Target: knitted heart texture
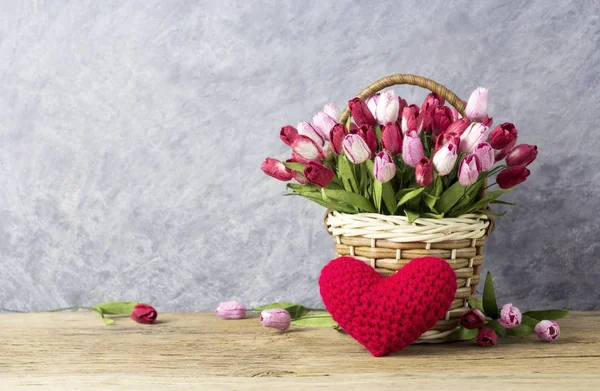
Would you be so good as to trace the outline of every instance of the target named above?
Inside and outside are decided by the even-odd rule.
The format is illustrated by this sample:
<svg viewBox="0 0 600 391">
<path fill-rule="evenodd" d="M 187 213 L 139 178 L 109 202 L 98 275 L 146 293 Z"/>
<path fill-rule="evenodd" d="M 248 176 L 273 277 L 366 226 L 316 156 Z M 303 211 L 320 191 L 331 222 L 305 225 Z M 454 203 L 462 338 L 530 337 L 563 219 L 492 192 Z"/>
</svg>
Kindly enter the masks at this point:
<svg viewBox="0 0 600 391">
<path fill-rule="evenodd" d="M 371 267 L 364 262 L 354 258 L 344 256 L 333 260 L 323 268 L 319 279 L 320 291 L 325 307 L 342 329 L 377 357 L 400 351 L 412 343 L 422 334 L 433 327 L 445 314 L 450 307 L 456 292 L 456 274 L 445 260 L 434 257 L 425 257 L 413 259 L 392 276 L 386 278 L 381 276 Z"/>
</svg>

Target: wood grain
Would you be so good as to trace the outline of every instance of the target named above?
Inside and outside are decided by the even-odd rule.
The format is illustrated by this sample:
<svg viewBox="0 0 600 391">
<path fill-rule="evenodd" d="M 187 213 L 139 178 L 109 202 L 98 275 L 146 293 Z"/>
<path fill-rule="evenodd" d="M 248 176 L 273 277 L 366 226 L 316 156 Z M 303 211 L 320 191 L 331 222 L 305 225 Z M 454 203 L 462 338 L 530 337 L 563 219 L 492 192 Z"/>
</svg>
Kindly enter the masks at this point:
<svg viewBox="0 0 600 391">
<path fill-rule="evenodd" d="M 263 328 L 256 317 L 235 321 L 218 320 L 212 313 L 166 313 L 159 316 L 160 323 L 152 325 L 137 324 L 125 317 L 117 318 L 114 326 L 104 326 L 96 313 L 40 313 L 36 314 L 0 314 L 0 389 L 109 389 L 127 385 L 127 389 L 197 389 L 200 384 L 209 389 L 263 389 L 267 388 L 306 389 L 318 388 L 363 389 L 395 389 L 402 385 L 410 388 L 483 389 L 492 384 L 499 389 L 569 389 L 600 390 L 600 313 L 576 313 L 560 321 L 562 332 L 561 339 L 555 343 L 542 343 L 535 336 L 503 339 L 495 348 L 484 348 L 468 342 L 412 346 L 390 357 L 374 358 L 361 346 L 349 337 L 330 328 L 292 328 L 287 333 Z"/>
</svg>

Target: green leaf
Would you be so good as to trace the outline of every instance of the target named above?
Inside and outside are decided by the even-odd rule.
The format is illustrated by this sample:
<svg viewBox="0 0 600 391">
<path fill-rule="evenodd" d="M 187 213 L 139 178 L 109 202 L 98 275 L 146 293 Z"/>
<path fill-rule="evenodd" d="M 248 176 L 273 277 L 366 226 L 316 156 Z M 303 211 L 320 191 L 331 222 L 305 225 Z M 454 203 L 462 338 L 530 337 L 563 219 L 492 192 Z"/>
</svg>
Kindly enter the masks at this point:
<svg viewBox="0 0 600 391">
<path fill-rule="evenodd" d="M 394 210 L 394 211 L 399 207 L 414 198 L 421 194 L 425 189 L 424 187 L 419 187 L 421 188 L 408 188 L 400 190 L 396 195 L 396 197 L 398 201 Z"/>
<path fill-rule="evenodd" d="M 508 328 L 507 331 L 507 335 L 514 336 L 525 336 L 530 335 L 534 333 L 534 329 L 528 325 L 524 324 L 522 324 L 514 328 Z"/>
<path fill-rule="evenodd" d="M 383 201 L 389 213 L 391 213 L 395 210 L 396 206 L 396 201 L 395 197 L 394 190 L 391 183 L 387 182 L 383 184 Z"/>
<path fill-rule="evenodd" d="M 305 185 L 289 183 L 286 186 L 286 188 L 290 189 L 295 192 L 301 195 L 303 195 L 307 193 L 315 193 L 320 192 L 321 187 L 318 186 L 313 184 L 303 184 Z"/>
<path fill-rule="evenodd" d="M 481 312 L 485 314 L 485 312 L 483 308 L 483 304 L 482 299 L 474 297 L 469 297 L 467 300 L 468 303 L 471 308 L 480 310 Z"/>
<path fill-rule="evenodd" d="M 323 201 L 320 191 L 319 193 L 309 194 L 310 193 L 304 194 L 298 194 L 294 193 L 285 195 L 292 195 L 301 196 L 306 198 L 328 209 L 329 209 L 344 213 L 356 213 L 357 209 L 351 206 L 344 203 L 336 202 L 333 201 L 329 202 Z"/>
<path fill-rule="evenodd" d="M 494 286 L 492 277 L 490 272 L 488 272 L 486 278 L 484 287 L 483 298 L 483 306 L 485 314 L 493 319 L 497 319 L 499 316 L 499 312 L 496 299 Z"/>
<path fill-rule="evenodd" d="M 539 320 L 536 319 L 528 316 L 529 315 L 523 314 L 522 317 L 521 324 L 524 324 L 529 326 L 533 328 L 539 323 Z"/>
<path fill-rule="evenodd" d="M 337 331 L 341 333 L 347 333 L 338 325 L 333 327 L 336 331 Z"/>
<path fill-rule="evenodd" d="M 346 157 L 347 156 L 341 156 L 338 160 L 337 168 L 337 172 L 338 176 L 342 182 L 343 186 L 346 191 L 353 192 L 358 192 L 359 190 L 358 184 L 355 177 L 353 169 Z"/>
<path fill-rule="evenodd" d="M 376 212 L 374 205 L 368 200 L 364 197 L 359 194 L 343 190 L 335 190 L 325 189 L 324 191 L 327 196 L 333 199 L 347 203 L 356 207 L 360 210 L 366 212 Z"/>
<path fill-rule="evenodd" d="M 373 182 L 373 201 L 377 210 L 378 213 L 381 213 L 381 207 L 383 188 L 383 184 L 376 179 Z"/>
<path fill-rule="evenodd" d="M 436 204 L 436 208 L 438 212 L 443 213 L 448 212 L 458 201 L 465 193 L 466 189 L 460 182 L 456 182 L 443 193 L 440 196 Z"/>
<path fill-rule="evenodd" d="M 488 327 L 494 330 L 499 337 L 503 337 L 506 336 L 507 330 L 502 324 L 500 324 L 498 320 L 488 321 L 484 326 L 484 327 Z"/>
<path fill-rule="evenodd" d="M 381 146 L 382 140 L 382 130 L 379 124 L 377 122 L 375 129 L 376 136 L 378 141 L 378 146 Z"/>
<path fill-rule="evenodd" d="M 316 326 L 321 327 L 325 326 L 334 327 L 339 325 L 334 321 L 329 313 L 325 312 L 321 312 L 319 313 L 311 313 L 309 314 L 294 320 L 291 323 L 296 326 Z"/>
<path fill-rule="evenodd" d="M 287 310 L 290 314 L 291 319 L 294 320 L 299 318 L 305 315 L 312 310 L 308 308 L 294 303 L 288 302 L 277 302 L 257 307 L 252 310 L 257 311 L 261 311 L 267 309 L 272 309 L 279 308 Z"/>
<path fill-rule="evenodd" d="M 523 315 L 534 319 L 538 321 L 545 320 L 556 320 L 566 316 L 570 314 L 570 311 L 566 310 L 555 309 L 553 310 L 530 311 L 523 313 Z"/>
<path fill-rule="evenodd" d="M 349 132 L 351 125 L 351 121 L 352 117 L 350 116 L 348 116 L 348 118 L 346 122 L 346 128 Z M 337 118 L 336 119 L 337 121 Z"/>
<path fill-rule="evenodd" d="M 444 214 L 427 213 L 423 213 L 422 215 L 421 213 L 421 217 L 437 219 L 440 219 L 444 217 Z"/>
<path fill-rule="evenodd" d="M 109 302 L 105 303 L 102 303 L 94 306 L 93 308 L 98 311 L 100 311 L 104 314 L 108 315 L 123 314 L 131 314 L 131 313 L 136 305 L 140 303 L 137 302 Z"/>
<path fill-rule="evenodd" d="M 458 215 L 470 213 L 483 209 L 487 207 L 489 203 L 495 200 L 503 194 L 514 191 L 514 187 L 510 189 L 502 189 L 490 192 L 484 197 L 478 201 L 472 204 L 466 206 L 461 209 L 454 214 Z"/>
<path fill-rule="evenodd" d="M 518 204 L 517 203 L 513 203 L 500 200 L 493 200 L 495 201 L 491 201 L 490 204 L 498 204 L 514 206 Z"/>
<path fill-rule="evenodd" d="M 405 213 L 408 219 L 409 224 L 410 223 L 414 223 L 413 222 L 420 217 L 419 213 L 416 213 L 408 210 L 404 210 Z"/>
<path fill-rule="evenodd" d="M 104 324 L 108 326 L 109 325 L 111 325 L 115 322 L 114 321 L 113 319 L 103 318 L 103 320 Z"/>
<path fill-rule="evenodd" d="M 431 194 L 425 193 L 424 194 L 424 199 L 426 204 L 429 208 L 434 214 L 439 214 L 437 210 L 435 209 L 435 205 L 439 197 L 432 196 Z"/>
<path fill-rule="evenodd" d="M 460 328 L 451 333 L 448 338 L 451 340 L 458 341 L 470 340 L 476 338 L 476 337 L 478 333 L 478 329 L 467 329 L 463 327 L 460 327 Z"/>
<path fill-rule="evenodd" d="M 284 164 L 284 166 L 292 170 L 304 173 L 305 164 L 293 162 L 280 162 Z"/>
</svg>

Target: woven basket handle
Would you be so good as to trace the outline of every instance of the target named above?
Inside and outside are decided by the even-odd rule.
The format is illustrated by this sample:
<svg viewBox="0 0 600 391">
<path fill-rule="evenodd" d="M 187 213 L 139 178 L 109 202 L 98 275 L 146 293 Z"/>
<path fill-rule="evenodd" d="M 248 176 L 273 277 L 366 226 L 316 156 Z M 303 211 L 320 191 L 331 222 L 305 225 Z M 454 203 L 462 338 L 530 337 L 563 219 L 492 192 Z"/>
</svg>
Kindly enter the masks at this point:
<svg viewBox="0 0 600 391">
<path fill-rule="evenodd" d="M 409 74 L 395 74 L 381 78 L 374 82 L 364 89 L 356 96 L 364 100 L 367 99 L 376 93 L 388 87 L 395 85 L 406 84 L 418 86 L 429 90 L 437 94 L 446 100 L 451 105 L 458 110 L 461 115 L 465 117 L 464 108 L 465 110 L 465 104 L 457 95 L 444 86 L 430 79 L 420 76 Z M 350 111 L 347 105 L 339 118 L 339 123 L 345 123 L 349 116 Z"/>
</svg>

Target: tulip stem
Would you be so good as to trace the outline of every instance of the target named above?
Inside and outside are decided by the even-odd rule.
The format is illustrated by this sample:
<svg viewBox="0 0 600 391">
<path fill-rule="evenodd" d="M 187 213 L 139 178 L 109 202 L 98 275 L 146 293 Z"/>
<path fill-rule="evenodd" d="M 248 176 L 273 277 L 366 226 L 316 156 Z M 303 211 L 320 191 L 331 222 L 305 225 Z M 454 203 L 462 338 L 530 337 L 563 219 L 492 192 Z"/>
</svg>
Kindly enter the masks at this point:
<svg viewBox="0 0 600 391">
<path fill-rule="evenodd" d="M 57 312 L 75 309 L 84 309 L 88 310 L 95 311 L 95 309 L 91 307 L 79 306 L 70 306 L 72 307 L 67 307 L 50 310 L 46 311 L 47 312 Z"/>
<path fill-rule="evenodd" d="M 494 183 L 483 188 L 482 191 L 484 191 L 493 186 L 497 184 L 497 182 L 494 182 Z"/>
</svg>

